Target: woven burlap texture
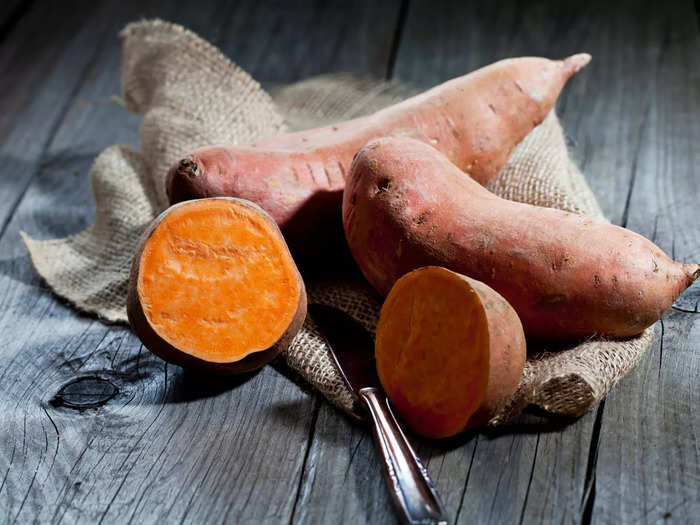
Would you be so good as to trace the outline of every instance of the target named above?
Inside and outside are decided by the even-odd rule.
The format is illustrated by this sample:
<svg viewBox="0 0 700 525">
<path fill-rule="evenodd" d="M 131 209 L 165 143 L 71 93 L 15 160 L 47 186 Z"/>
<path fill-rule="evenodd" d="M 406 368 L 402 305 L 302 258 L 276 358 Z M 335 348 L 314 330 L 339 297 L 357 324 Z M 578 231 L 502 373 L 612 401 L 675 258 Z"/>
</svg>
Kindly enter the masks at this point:
<svg viewBox="0 0 700 525">
<path fill-rule="evenodd" d="M 187 151 L 212 143 L 244 143 L 291 129 L 301 129 L 368 113 L 409 96 L 412 90 L 400 85 L 345 75 L 325 75 L 279 89 L 271 98 L 251 77 L 203 39 L 180 26 L 157 20 L 132 23 L 122 31 L 122 87 L 127 109 L 143 115 L 140 151 L 124 146 L 112 146 L 97 156 L 90 174 L 96 205 L 94 225 L 66 239 L 38 241 L 23 235 L 35 267 L 53 291 L 79 309 L 111 322 L 126 322 L 125 297 L 130 264 L 140 234 L 153 217 L 167 206 L 163 180 L 169 166 Z M 624 341 L 592 340 L 566 349 L 530 352 L 519 387 L 509 405 L 490 422 L 495 425 L 511 420 L 530 404 L 553 413 L 578 416 L 603 397 L 636 363 L 651 343 L 652 328 L 639 337 Z M 569 158 L 561 126 L 553 113 L 520 144 L 507 165 L 488 189 L 509 199 L 601 217 L 602 212 L 579 170 Z M 347 411 L 352 411 L 352 398 L 332 362 L 329 352 L 310 317 L 284 356 L 287 364 L 333 403 Z M 310 301 L 329 304 L 347 311 L 373 334 L 380 306 L 366 283 L 307 283 Z"/>
</svg>

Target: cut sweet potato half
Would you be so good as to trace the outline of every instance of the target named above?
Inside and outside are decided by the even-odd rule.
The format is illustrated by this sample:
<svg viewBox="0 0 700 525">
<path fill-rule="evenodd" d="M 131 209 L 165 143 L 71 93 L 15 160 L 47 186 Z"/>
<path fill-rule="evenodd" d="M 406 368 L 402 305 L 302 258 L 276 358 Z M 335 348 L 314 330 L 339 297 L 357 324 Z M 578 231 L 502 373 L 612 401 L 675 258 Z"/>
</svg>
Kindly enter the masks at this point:
<svg viewBox="0 0 700 525">
<path fill-rule="evenodd" d="M 503 297 L 482 283 L 440 267 L 431 266 L 414 270 L 397 281 L 391 290 L 382 308 L 377 330 L 375 351 L 378 375 L 389 398 L 406 423 L 418 434 L 435 438 L 448 437 L 486 422 L 507 403 L 517 388 L 523 369 L 526 353 L 525 337 L 517 314 Z"/>
<path fill-rule="evenodd" d="M 266 364 L 288 345 L 301 327 L 306 314 L 306 297 L 304 284 L 276 223 L 258 205 L 236 198 L 212 198 L 185 202 L 171 207 L 156 218 L 143 235 L 132 265 L 128 294 L 128 313 L 130 324 L 147 348 L 163 359 L 185 367 L 194 367 L 221 373 L 238 373 L 254 370 Z"/>
</svg>

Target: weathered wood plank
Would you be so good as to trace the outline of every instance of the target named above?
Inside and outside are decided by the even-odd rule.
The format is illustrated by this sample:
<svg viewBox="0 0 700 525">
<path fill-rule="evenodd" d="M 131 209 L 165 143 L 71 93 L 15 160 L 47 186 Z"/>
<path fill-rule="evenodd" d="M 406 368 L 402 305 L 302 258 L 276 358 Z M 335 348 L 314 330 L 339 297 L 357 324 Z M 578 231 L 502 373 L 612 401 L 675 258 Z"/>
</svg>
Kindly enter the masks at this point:
<svg viewBox="0 0 700 525">
<path fill-rule="evenodd" d="M 306 463 L 294 519 L 294 523 L 394 523 L 396 518 L 385 487 L 380 458 L 376 451 L 368 428 L 349 419 L 324 401 L 320 407 Z"/>
<path fill-rule="evenodd" d="M 20 228 L 40 237 L 62 236 L 84 227 L 91 219 L 92 201 L 86 174 L 93 157 L 104 147 L 115 142 L 137 143 L 138 118 L 105 101 L 119 90 L 119 56 L 116 32 L 130 18 L 155 15 L 187 25 L 222 47 L 233 59 L 255 66 L 263 58 L 247 51 L 237 38 L 221 39 L 231 21 L 248 28 L 244 38 L 261 42 L 271 29 L 264 25 L 257 34 L 248 13 L 250 5 L 233 6 L 221 2 L 211 8 L 171 6 L 166 3 L 114 3 L 103 41 L 91 63 L 90 74 L 75 87 L 75 101 L 67 106 L 42 154 L 44 160 L 0 241 L 0 322 L 2 371 L 7 381 L 0 390 L 0 480 L 0 514 L 11 521 L 155 522 L 163 519 L 195 522 L 248 521 L 277 523 L 291 519 L 313 419 L 318 409 L 318 396 L 307 394 L 269 367 L 251 378 L 228 382 L 194 377 L 151 356 L 126 328 L 104 326 L 97 321 L 76 315 L 54 299 L 34 274 L 17 234 Z M 257 69 L 272 78 L 286 78 L 285 64 L 273 63 Z M 365 56 L 381 56 L 374 39 L 358 57 L 359 70 Z M 341 48 L 333 52 L 349 65 L 358 49 Z M 105 400 L 103 405 L 77 411 L 69 406 Z M 306 20 L 313 20 L 314 6 L 301 6 Z M 306 67 L 319 67 L 311 56 Z M 316 30 L 309 24 L 307 34 Z"/>
<path fill-rule="evenodd" d="M 591 515 L 593 521 L 627 523 L 695 523 L 700 515 L 700 455 L 700 417 L 696 408 L 700 402 L 697 380 L 700 370 L 700 319 L 696 313 L 673 310 L 662 319 L 654 346 L 644 360 L 608 398 L 602 416 Z M 648 63 L 639 76 L 641 103 L 638 111 L 646 115 L 637 136 L 632 186 L 628 198 L 629 206 L 625 215 L 627 227 L 651 238 L 668 253 L 685 262 L 700 262 L 700 230 L 697 226 L 697 203 L 700 196 L 700 181 L 697 170 L 700 160 L 697 138 L 700 134 L 700 36 L 692 5 L 688 2 L 684 5 L 658 5 L 647 15 L 649 25 L 659 37 L 644 47 L 637 47 L 626 59 Z M 697 311 L 700 287 L 696 282 L 677 303 L 682 310 Z"/>
<path fill-rule="evenodd" d="M 4 88 L 0 96 L 0 163 L 2 175 L 0 182 L 0 229 L 1 233 L 19 199 L 40 165 L 45 148 L 68 105 L 75 95 L 76 87 L 84 81 L 95 53 L 94 42 L 102 38 L 105 30 L 105 11 L 109 6 L 97 7 L 94 2 L 66 2 L 47 5 L 34 5 L 19 21 L 0 48 L 0 71 Z"/>
<path fill-rule="evenodd" d="M 19 227 L 40 236 L 64 235 L 87 225 L 92 211 L 87 172 L 93 157 L 112 142 L 136 142 L 138 120 L 116 106 L 100 103 L 119 90 L 119 44 L 115 34 L 121 26 L 154 6 L 116 3 L 105 14 L 109 36 L 93 62 L 92 73 L 77 89 L 76 101 L 65 113 L 45 154 L 45 161 L 28 190 L 0 242 L 3 315 L 0 319 L 5 382 L 0 397 L 3 406 L 0 430 L 1 514 L 9 521 L 121 521 L 152 522 L 165 518 L 196 522 L 245 519 L 275 523 L 287 520 L 292 511 L 315 401 L 270 368 L 250 378 L 224 382 L 194 377 L 151 356 L 125 327 L 107 327 L 92 319 L 78 316 L 51 296 L 34 274 L 18 236 Z M 93 385 L 113 384 L 118 393 L 97 409 L 73 410 L 52 399 L 61 386 L 85 376 L 93 378 Z M 189 11 L 158 7 L 161 16 L 186 17 L 195 31 L 217 26 L 217 13 L 192 6 Z"/>
<path fill-rule="evenodd" d="M 321 73 L 344 72 L 383 77 L 388 67 L 393 37 L 399 14 L 399 0 L 380 2 L 347 2 L 336 0 L 312 4 L 303 0 L 275 3 L 274 8 L 261 2 L 253 0 L 239 5 L 217 42 L 232 57 L 266 87 L 292 82 Z"/>
</svg>

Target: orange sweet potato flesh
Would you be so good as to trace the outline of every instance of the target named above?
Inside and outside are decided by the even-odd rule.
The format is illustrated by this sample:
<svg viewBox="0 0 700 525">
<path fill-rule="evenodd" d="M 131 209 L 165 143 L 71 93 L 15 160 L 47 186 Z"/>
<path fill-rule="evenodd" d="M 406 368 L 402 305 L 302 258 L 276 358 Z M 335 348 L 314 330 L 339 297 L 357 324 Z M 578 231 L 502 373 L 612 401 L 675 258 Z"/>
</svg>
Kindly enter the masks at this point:
<svg viewBox="0 0 700 525">
<path fill-rule="evenodd" d="M 342 193 L 353 156 L 369 139 L 385 136 L 409 136 L 433 145 L 464 171 L 468 171 L 480 184 L 485 184 L 498 174 L 519 142 L 550 113 L 560 91 L 568 78 L 587 64 L 591 57 L 586 53 L 556 61 L 534 57 L 506 59 L 445 83 L 412 98 L 371 115 L 325 127 L 273 137 L 244 146 L 211 146 L 191 152 L 173 166 L 168 174 L 167 191 L 171 203 L 212 196 L 230 196 L 243 198 L 257 203 L 276 220 L 288 241 L 295 247 L 333 231 L 334 224 L 339 232 Z"/>
<path fill-rule="evenodd" d="M 502 199 L 483 188 L 436 150 L 421 142 L 406 138 L 383 138 L 371 142 L 359 151 L 351 169 L 343 204 L 343 221 L 349 247 L 363 274 L 382 295 L 387 294 L 396 280 L 413 269 L 428 265 L 440 265 L 483 282 L 504 296 L 517 312 L 528 336 L 543 340 L 573 340 L 594 336 L 621 338 L 637 335 L 660 318 L 673 302 L 700 274 L 700 265 L 675 262 L 653 243 L 632 231 L 584 216 Z"/>
<path fill-rule="evenodd" d="M 526 355 L 525 336 L 518 316 L 504 298 L 484 284 L 441 267 L 424 267 L 404 275 L 392 288 L 382 308 L 378 325 L 375 350 L 378 375 L 385 391 L 404 421 L 416 432 L 424 436 L 435 438 L 449 437 L 468 429 L 485 423 L 507 403 L 515 391 L 521 377 Z"/>
<path fill-rule="evenodd" d="M 217 198 L 191 201 L 171 207 L 155 220 L 144 234 L 132 266 L 128 297 L 128 312 L 130 323 L 147 348 L 164 359 L 179 364 L 221 373 L 239 373 L 259 368 L 285 348 L 300 328 L 306 313 L 306 297 L 303 283 L 281 233 L 272 219 L 256 205 L 238 199 Z"/>
</svg>

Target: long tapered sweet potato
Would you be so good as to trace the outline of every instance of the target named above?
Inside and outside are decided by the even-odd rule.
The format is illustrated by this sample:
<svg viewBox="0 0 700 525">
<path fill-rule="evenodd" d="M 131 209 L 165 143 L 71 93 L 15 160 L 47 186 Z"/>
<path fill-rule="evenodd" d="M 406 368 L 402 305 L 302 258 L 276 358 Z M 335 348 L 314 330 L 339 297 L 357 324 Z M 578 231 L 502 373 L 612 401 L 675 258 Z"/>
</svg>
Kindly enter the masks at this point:
<svg viewBox="0 0 700 525">
<path fill-rule="evenodd" d="M 375 351 L 378 375 L 384 389 L 401 416 L 414 431 L 428 437 L 448 437 L 486 422 L 507 403 L 515 391 L 521 377 L 526 355 L 525 337 L 519 317 L 505 299 L 485 284 L 440 267 L 433 266 L 417 269 L 405 275 L 394 284 L 382 308 L 376 334 Z"/>
<path fill-rule="evenodd" d="M 356 151 L 370 139 L 383 136 L 410 136 L 432 145 L 447 155 L 450 160 L 484 185 L 500 171 L 516 146 L 551 110 L 561 89 L 568 78 L 587 64 L 591 56 L 581 53 L 560 61 L 531 57 L 503 60 L 438 86 L 417 96 L 368 116 L 321 128 L 274 137 L 244 146 L 213 146 L 194 151 L 175 164 L 168 174 L 167 191 L 171 203 L 211 196 L 233 196 L 253 201 L 266 210 L 279 224 L 287 240 L 297 245 L 331 225 L 339 226 L 342 194 L 350 164 Z"/>
<path fill-rule="evenodd" d="M 303 282 L 277 225 L 263 210 L 253 203 L 234 198 L 217 198 L 191 201 L 172 206 L 153 221 L 144 233 L 133 261 L 128 291 L 127 307 L 130 324 L 146 347 L 161 358 L 179 365 L 225 374 L 247 372 L 261 367 L 286 348 L 301 327 L 306 314 L 306 296 Z"/>
<path fill-rule="evenodd" d="M 442 154 L 424 143 L 406 138 L 384 138 L 372 141 L 358 152 L 351 168 L 343 202 L 343 218 L 347 241 L 354 257 L 365 276 L 380 293 L 386 294 L 397 279 L 414 268 L 429 265 L 440 265 L 484 282 L 504 296 L 517 312 L 528 336 L 548 340 L 570 340 L 592 336 L 626 337 L 636 335 L 659 319 L 675 300 L 700 274 L 700 265 L 675 263 L 656 245 L 634 232 L 577 214 L 505 200 L 489 192 L 454 165 Z"/>
</svg>

